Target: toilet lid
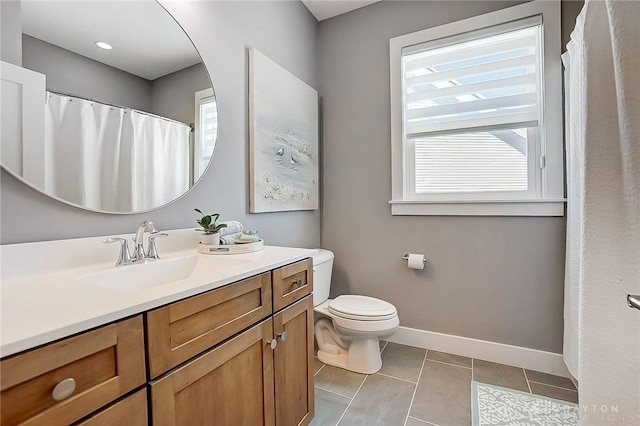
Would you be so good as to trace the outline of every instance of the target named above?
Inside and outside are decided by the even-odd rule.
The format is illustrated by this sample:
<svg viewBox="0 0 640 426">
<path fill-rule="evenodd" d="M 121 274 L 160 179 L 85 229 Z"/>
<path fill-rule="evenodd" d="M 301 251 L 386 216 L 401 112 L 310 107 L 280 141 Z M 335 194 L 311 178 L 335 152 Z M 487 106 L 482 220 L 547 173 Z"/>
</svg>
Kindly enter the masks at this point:
<svg viewBox="0 0 640 426">
<path fill-rule="evenodd" d="M 391 319 L 397 315 L 397 310 L 392 304 L 382 300 L 366 296 L 352 295 L 343 295 L 338 297 L 331 301 L 328 307 L 329 311 L 335 315 L 348 319 L 363 320 L 380 320 Z"/>
</svg>

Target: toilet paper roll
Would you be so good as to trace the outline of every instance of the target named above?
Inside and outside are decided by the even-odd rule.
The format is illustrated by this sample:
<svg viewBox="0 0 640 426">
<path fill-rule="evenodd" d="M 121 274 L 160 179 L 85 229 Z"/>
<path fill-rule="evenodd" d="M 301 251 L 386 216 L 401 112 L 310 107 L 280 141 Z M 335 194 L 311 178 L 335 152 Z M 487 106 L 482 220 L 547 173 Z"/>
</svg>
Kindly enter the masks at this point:
<svg viewBox="0 0 640 426">
<path fill-rule="evenodd" d="M 425 262 L 424 261 L 424 255 L 420 254 L 409 254 L 408 257 L 408 267 L 411 269 L 421 270 L 424 269 Z"/>
</svg>

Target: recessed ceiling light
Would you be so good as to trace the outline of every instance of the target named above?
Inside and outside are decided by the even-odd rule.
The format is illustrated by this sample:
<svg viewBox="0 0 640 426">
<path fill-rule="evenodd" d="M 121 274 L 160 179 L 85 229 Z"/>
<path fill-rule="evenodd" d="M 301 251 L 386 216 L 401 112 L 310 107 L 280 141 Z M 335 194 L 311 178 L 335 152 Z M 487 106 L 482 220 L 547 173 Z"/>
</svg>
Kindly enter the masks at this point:
<svg viewBox="0 0 640 426">
<path fill-rule="evenodd" d="M 105 42 L 99 41 L 94 42 L 94 44 L 101 49 L 110 50 L 112 49 L 112 46 L 109 44 Z"/>
</svg>

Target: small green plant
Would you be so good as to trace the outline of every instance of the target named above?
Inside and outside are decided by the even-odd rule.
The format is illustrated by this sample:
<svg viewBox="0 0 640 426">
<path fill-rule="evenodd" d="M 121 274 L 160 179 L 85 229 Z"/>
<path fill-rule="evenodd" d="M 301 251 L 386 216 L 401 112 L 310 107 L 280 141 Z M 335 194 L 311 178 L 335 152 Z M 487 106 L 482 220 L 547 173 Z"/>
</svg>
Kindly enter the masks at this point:
<svg viewBox="0 0 640 426">
<path fill-rule="evenodd" d="M 196 231 L 204 231 L 205 234 L 213 234 L 218 233 L 221 229 L 226 227 L 227 225 L 223 223 L 216 225 L 216 221 L 217 221 L 220 215 L 219 213 L 209 215 L 205 215 L 202 211 L 198 209 L 193 209 L 202 215 L 202 218 L 196 221 L 201 227 L 201 229 L 196 229 Z"/>
</svg>

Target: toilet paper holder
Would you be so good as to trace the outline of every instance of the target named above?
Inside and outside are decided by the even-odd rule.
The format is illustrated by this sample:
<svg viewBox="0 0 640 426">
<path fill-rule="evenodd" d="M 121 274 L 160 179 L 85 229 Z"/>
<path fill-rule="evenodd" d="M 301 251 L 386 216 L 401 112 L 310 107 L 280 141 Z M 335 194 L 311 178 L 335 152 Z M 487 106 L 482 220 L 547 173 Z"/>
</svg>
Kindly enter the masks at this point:
<svg viewBox="0 0 640 426">
<path fill-rule="evenodd" d="M 408 253 L 406 254 L 402 257 L 402 259 L 407 260 L 409 259 L 409 255 Z M 425 255 L 425 259 L 424 257 L 423 262 L 424 263 L 426 264 L 427 260 Z"/>
</svg>

